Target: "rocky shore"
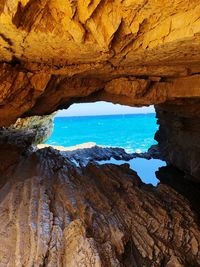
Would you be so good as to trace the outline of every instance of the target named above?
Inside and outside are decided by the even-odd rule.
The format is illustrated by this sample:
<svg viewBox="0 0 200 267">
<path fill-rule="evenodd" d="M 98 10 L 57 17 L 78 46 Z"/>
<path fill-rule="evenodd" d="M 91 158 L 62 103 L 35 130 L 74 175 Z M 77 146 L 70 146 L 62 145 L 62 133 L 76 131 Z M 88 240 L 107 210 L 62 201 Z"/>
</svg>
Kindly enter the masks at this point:
<svg viewBox="0 0 200 267">
<path fill-rule="evenodd" d="M 160 158 L 159 156 L 159 152 L 158 147 L 154 146 L 151 147 L 147 152 L 143 153 L 128 153 L 122 148 L 113 147 L 97 146 L 95 143 L 91 142 L 90 143 L 86 143 L 79 145 L 71 147 L 54 146 L 42 144 L 37 144 L 37 148 L 41 149 L 46 147 L 50 147 L 59 151 L 71 160 L 75 162 L 80 165 L 86 165 L 90 162 L 94 162 L 104 160 L 109 160 L 113 158 L 117 160 L 121 160 L 128 161 L 134 158 L 146 158 L 144 159 Z"/>
<path fill-rule="evenodd" d="M 200 242 L 199 211 L 195 204 L 200 192 L 199 185 L 195 185 L 192 197 L 177 185 L 178 181 L 168 181 L 168 167 L 160 169 L 157 175 L 163 182 L 156 187 L 143 183 L 137 173 L 129 168 L 129 164 L 119 165 L 107 164 L 99 165 L 96 161 L 107 160 L 111 158 L 129 160 L 136 157 L 144 157 L 148 160 L 152 157 L 151 153 L 137 154 L 138 153 L 129 154 L 120 148 L 113 148 L 99 147 L 92 143 L 70 148 L 51 147 L 44 145 L 35 146 L 30 140 L 35 140 L 35 135 L 32 135 L 32 131 L 26 131 L 27 143 L 23 135 L 19 138 L 21 130 L 6 129 L 1 143 L 6 143 L 12 153 L 8 153 L 8 147 L 0 145 L 0 156 L 5 162 L 1 165 L 0 196 L 0 243 L 5 245 L 0 247 L 1 266 L 87 266 L 102 267 L 131 266 L 159 267 L 161 266 L 174 267 L 188 266 L 192 263 L 194 267 L 200 265 L 200 255 L 199 246 Z M 183 179 L 185 173 L 179 172 L 179 180 Z M 155 147 L 150 151 L 158 152 Z M 188 190 L 193 186 L 191 181 Z M 19 134 L 16 139 L 16 130 Z M 9 138 L 5 139 L 6 133 Z"/>
<path fill-rule="evenodd" d="M 53 148 L 48 147 L 29 152 L 25 156 L 18 151 L 10 156 L 1 149 L 8 166 L 4 170 L 1 180 L 0 194 L 1 198 L 0 213 L 0 242 L 5 245 L 0 248 L 1 266 L 110 266 L 162 266 L 187 266 L 192 263 L 194 267 L 200 265 L 200 254 L 199 250 L 200 238 L 200 229 L 197 223 L 196 211 L 193 207 L 189 198 L 182 193 L 178 192 L 169 185 L 160 183 L 157 188 L 143 183 L 134 171 L 125 165 L 117 166 L 112 164 L 100 165 L 91 162 L 84 166 L 77 168 L 73 162 L 73 158 L 81 157 L 81 149 L 72 151 L 70 156 Z M 98 150 L 97 159 L 102 155 L 105 159 L 111 151 L 107 149 L 103 155 L 103 149 L 95 147 L 84 150 L 82 155 L 92 155 Z"/>
</svg>

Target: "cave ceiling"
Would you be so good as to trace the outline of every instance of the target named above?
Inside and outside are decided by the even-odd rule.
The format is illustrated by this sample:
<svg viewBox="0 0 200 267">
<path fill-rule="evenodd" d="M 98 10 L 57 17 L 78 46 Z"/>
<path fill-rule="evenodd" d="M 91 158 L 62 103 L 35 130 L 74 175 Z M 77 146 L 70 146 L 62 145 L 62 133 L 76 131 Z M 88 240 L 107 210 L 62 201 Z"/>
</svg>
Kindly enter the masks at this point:
<svg viewBox="0 0 200 267">
<path fill-rule="evenodd" d="M 101 0 L 90 1 L 48 0 L 29 0 L 17 1 L 3 0 L 0 5 L 0 125 L 4 126 L 14 122 L 18 117 L 48 114 L 60 108 L 66 108 L 76 102 L 89 102 L 103 100 L 132 106 L 155 105 L 161 104 L 170 105 L 175 103 L 180 106 L 185 102 L 189 105 L 195 102 L 196 108 L 192 113 L 199 111 L 200 81 L 200 4 L 197 0 L 190 1 L 166 0 L 162 1 L 150 0 L 105 1 Z"/>
</svg>

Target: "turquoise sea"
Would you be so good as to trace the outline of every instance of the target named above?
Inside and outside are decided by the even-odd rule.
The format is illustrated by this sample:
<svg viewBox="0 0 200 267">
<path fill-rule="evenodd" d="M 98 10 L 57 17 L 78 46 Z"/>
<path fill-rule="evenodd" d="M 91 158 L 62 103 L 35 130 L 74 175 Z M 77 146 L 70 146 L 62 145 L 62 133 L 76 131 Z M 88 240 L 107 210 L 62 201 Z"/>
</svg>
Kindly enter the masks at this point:
<svg viewBox="0 0 200 267">
<path fill-rule="evenodd" d="M 147 150 L 151 145 L 157 143 L 154 139 L 154 135 L 158 127 L 156 124 L 155 112 L 150 114 L 141 114 L 119 115 L 91 116 L 69 117 L 55 117 L 54 122 L 54 130 L 52 135 L 46 143 L 51 145 L 62 146 L 72 146 L 88 142 L 94 142 L 98 145 L 111 146 L 116 147 L 120 147 L 124 148 L 128 152 L 143 152 Z"/>
</svg>

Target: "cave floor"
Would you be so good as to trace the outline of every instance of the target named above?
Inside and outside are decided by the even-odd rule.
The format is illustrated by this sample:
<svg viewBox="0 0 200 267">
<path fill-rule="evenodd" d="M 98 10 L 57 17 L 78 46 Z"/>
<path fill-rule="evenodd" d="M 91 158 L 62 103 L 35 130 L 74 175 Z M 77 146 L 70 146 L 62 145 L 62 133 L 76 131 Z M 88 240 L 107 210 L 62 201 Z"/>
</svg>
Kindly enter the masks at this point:
<svg viewBox="0 0 200 267">
<path fill-rule="evenodd" d="M 0 250 L 1 266 L 117 266 L 200 266 L 200 254 L 199 247 L 200 241 L 199 210 L 198 206 L 200 193 L 199 185 L 184 180 L 187 186 L 180 186 L 184 178 L 183 173 L 169 167 L 162 167 L 157 174 L 161 182 L 156 187 L 143 183 L 137 174 L 126 164 L 122 165 L 106 164 L 100 165 L 93 162 L 78 167 L 62 152 L 49 147 L 44 149 L 33 150 L 19 155 L 19 151 L 12 149 L 12 153 L 2 151 L 5 160 L 1 167 L 0 196 L 0 221 L 1 225 L 0 232 Z"/>
</svg>

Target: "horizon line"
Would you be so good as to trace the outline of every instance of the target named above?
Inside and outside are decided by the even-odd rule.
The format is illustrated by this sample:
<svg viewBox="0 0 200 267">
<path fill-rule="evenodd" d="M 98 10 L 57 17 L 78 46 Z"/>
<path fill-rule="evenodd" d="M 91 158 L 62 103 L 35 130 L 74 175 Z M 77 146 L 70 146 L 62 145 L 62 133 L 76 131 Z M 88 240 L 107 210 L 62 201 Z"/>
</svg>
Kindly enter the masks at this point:
<svg viewBox="0 0 200 267">
<path fill-rule="evenodd" d="M 113 114 L 98 114 L 94 115 L 96 114 L 92 115 L 94 114 L 89 115 L 91 114 L 87 115 L 75 115 L 69 116 L 71 115 L 63 116 L 56 116 L 54 117 L 61 118 L 65 118 L 80 117 L 91 117 L 106 116 L 120 116 L 124 115 L 122 116 L 126 115 L 124 116 L 129 115 L 143 115 L 154 114 L 157 112 L 142 112 L 144 113 L 140 112 L 142 113 L 129 113 Z"/>
</svg>

